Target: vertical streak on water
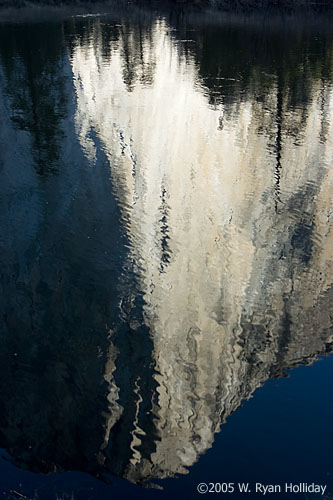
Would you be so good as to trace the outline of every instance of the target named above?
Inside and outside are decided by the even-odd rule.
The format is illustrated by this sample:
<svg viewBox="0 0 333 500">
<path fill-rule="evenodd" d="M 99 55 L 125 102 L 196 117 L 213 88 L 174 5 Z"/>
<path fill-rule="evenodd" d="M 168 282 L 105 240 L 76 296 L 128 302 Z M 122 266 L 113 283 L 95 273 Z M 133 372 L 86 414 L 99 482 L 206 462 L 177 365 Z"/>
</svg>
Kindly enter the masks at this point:
<svg viewBox="0 0 333 500">
<path fill-rule="evenodd" d="M 282 119 L 283 107 L 281 83 L 281 76 L 278 77 L 277 101 L 276 124 L 277 124 L 276 147 L 276 156 L 275 179 L 275 194 L 276 198 L 275 203 L 275 211 L 278 212 L 278 202 L 281 202 L 280 197 L 280 179 L 281 177 L 280 172 L 282 167 L 281 164 L 282 139 Z"/>
</svg>

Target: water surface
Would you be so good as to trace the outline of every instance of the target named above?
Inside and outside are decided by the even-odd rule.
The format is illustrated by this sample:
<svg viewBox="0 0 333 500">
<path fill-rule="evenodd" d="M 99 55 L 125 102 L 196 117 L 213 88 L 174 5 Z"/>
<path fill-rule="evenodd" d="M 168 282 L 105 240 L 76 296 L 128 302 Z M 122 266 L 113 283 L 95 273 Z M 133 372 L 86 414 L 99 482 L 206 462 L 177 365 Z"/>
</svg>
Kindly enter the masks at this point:
<svg viewBox="0 0 333 500">
<path fill-rule="evenodd" d="M 1 464 L 4 498 L 32 497 L 37 490 L 39 500 L 72 494 L 77 498 L 140 498 L 178 495 L 195 498 L 197 481 L 301 481 L 325 483 L 332 494 L 332 360 L 328 356 L 332 350 L 332 270 L 333 34 L 324 21 L 303 24 L 300 20 L 243 20 L 143 12 L 27 23 L 2 23 L 0 33 L 0 222 L 1 226 L 0 443 L 6 458 Z M 143 489 L 136 485 L 164 485 L 164 491 Z"/>
</svg>

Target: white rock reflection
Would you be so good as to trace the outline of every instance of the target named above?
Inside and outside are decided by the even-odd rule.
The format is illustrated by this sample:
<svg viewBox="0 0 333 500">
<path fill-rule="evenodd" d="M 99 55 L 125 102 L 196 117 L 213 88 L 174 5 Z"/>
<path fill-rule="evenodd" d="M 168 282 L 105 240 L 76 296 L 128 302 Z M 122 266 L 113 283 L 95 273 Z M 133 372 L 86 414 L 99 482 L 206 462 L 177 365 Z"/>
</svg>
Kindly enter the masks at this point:
<svg viewBox="0 0 333 500">
<path fill-rule="evenodd" d="M 302 362 L 311 362 L 331 341 L 332 323 L 329 312 L 332 290 L 332 184 L 331 167 L 333 131 L 332 127 L 333 109 L 332 89 L 315 86 L 301 135 L 295 139 L 287 131 L 302 120 L 301 109 L 288 110 L 277 81 L 273 79 L 270 93 L 263 102 L 239 99 L 225 110 L 222 105 L 209 106 L 193 60 L 182 56 L 168 34 L 168 26 L 162 21 L 155 23 L 152 41 L 144 41 L 146 62 L 153 61 L 153 76 L 149 84 L 138 75 L 131 89 L 123 81 L 123 38 L 113 50 L 107 61 L 100 52 L 98 43 L 76 47 L 72 60 L 77 98 L 76 125 L 82 148 L 92 160 L 100 148 L 107 155 L 114 190 L 122 210 L 123 222 L 130 241 L 130 258 L 138 277 L 139 288 L 144 296 L 144 318 L 153 339 L 158 398 L 153 417 L 157 432 L 156 447 L 147 460 L 140 455 L 141 436 L 146 432 L 134 423 L 131 458 L 128 462 L 126 476 L 135 481 L 151 477 L 163 477 L 185 471 L 212 443 L 221 423 L 264 381 Z M 322 103 L 324 94 L 326 105 L 326 141 L 319 140 L 323 124 Z M 279 139 L 279 102 L 282 119 Z"/>
<path fill-rule="evenodd" d="M 332 294 L 332 187 L 331 164 L 333 144 L 333 90 L 315 83 L 305 119 L 301 109 L 287 110 L 287 98 L 276 79 L 272 78 L 271 92 L 264 101 L 239 99 L 227 107 L 209 105 L 193 59 L 183 57 L 169 35 L 167 25 L 161 20 L 154 25 L 152 40 L 144 40 L 145 65 L 151 63 L 154 72 L 148 84 L 138 73 L 130 90 L 124 81 L 124 39 L 110 49 L 110 57 L 107 61 L 99 50 L 97 26 L 93 44 L 75 47 L 72 62 L 77 99 L 76 126 L 82 148 L 91 161 L 102 149 L 108 158 L 113 187 L 122 210 L 123 223 L 130 241 L 129 259 L 135 269 L 144 299 L 144 320 L 152 335 L 158 398 L 153 417 L 157 435 L 154 452 L 144 459 L 139 452 L 144 431 L 137 422 L 133 424 L 132 454 L 125 476 L 135 481 L 151 477 L 163 477 L 186 471 L 212 443 L 221 423 L 258 387 L 268 378 L 282 374 L 284 369 L 311 361 L 331 343 L 332 325 L 329 310 Z M 320 140 L 323 127 L 323 98 L 325 102 L 325 140 Z M 295 127 L 303 130 L 295 138 L 289 132 Z"/>
</svg>

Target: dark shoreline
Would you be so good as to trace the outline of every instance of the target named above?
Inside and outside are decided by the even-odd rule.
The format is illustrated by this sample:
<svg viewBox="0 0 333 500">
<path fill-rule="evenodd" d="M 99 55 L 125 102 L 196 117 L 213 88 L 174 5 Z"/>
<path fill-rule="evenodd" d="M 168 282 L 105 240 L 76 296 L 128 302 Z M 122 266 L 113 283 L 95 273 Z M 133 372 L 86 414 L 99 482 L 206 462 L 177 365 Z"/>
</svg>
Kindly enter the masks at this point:
<svg viewBox="0 0 333 500">
<path fill-rule="evenodd" d="M 161 16 L 181 22 L 204 22 L 208 25 L 222 24 L 226 23 L 250 25 L 267 29 L 281 28 L 281 22 L 285 30 L 295 30 L 298 24 L 329 30 L 331 29 L 333 12 L 333 0 L 329 0 L 329 4 L 319 6 L 319 2 L 305 5 L 299 2 L 291 8 L 287 6 L 288 2 L 283 2 L 283 7 L 278 7 L 277 0 L 259 1 L 252 0 L 248 1 L 244 0 L 231 4 L 230 0 L 216 0 L 216 6 L 209 5 L 208 2 L 199 0 L 191 2 L 179 0 L 145 0 L 141 2 L 134 0 L 107 0 L 91 1 L 87 0 L 58 2 L 50 0 L 33 1 L 19 0 L 0 0 L 0 23 L 11 23 L 57 21 L 70 17 L 98 16 L 137 17 L 146 19 L 152 17 Z"/>
<path fill-rule="evenodd" d="M 122 7 L 165 9 L 178 9 L 185 12 L 212 10 L 217 11 L 226 11 L 235 13 L 266 12 L 322 12 L 333 11 L 333 0 L 142 0 L 65 0 L 61 1 L 53 0 L 0 0 L 0 11 L 33 8 L 48 8 L 61 9 L 66 8 L 87 9 L 93 11 L 102 7 L 108 9 L 112 9 Z"/>
</svg>

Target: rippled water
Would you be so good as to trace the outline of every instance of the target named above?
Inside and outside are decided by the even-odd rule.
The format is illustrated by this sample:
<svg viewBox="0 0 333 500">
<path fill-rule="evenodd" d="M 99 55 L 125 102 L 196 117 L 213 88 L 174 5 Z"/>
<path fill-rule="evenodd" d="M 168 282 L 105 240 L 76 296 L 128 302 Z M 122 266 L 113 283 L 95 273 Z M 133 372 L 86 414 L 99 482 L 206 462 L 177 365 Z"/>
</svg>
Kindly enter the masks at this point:
<svg viewBox="0 0 333 500">
<path fill-rule="evenodd" d="M 300 22 L 244 20 L 138 12 L 90 17 L 72 17 L 52 22 L 2 24 L 0 32 L 0 215 L 1 227 L 0 444 L 14 465 L 38 473 L 69 471 L 87 472 L 105 481 L 116 475 L 138 484 L 161 483 L 162 478 L 173 478 L 170 491 L 193 466 L 197 479 L 206 480 L 212 463 L 220 460 L 224 467 L 220 482 L 237 476 L 217 441 L 210 463 L 205 456 L 219 435 L 242 436 L 244 422 L 259 421 L 269 405 L 286 405 L 276 422 L 272 412 L 265 425 L 281 425 L 282 438 L 262 427 L 256 436 L 258 443 L 272 438 L 273 448 L 265 451 L 276 473 L 275 453 L 290 466 L 289 431 L 299 391 L 310 391 L 303 417 L 314 424 L 313 430 L 299 424 L 300 442 L 308 441 L 309 456 L 304 460 L 315 473 L 302 481 L 322 480 L 332 487 L 332 462 L 323 443 L 324 467 L 318 471 L 310 443 L 320 426 L 332 447 L 331 368 L 305 368 L 287 387 L 288 395 L 280 396 L 268 382 L 267 399 L 255 409 L 230 425 L 224 423 L 267 380 L 286 376 L 286 370 L 311 364 L 332 351 L 332 272 L 333 32 L 322 23 L 304 25 Z M 141 498 L 163 495 L 157 490 L 130 489 L 126 482 L 107 487 L 99 496 L 89 496 L 80 475 L 80 490 L 71 488 L 76 498 Z M 2 466 L 4 498 L 20 498 L 13 491 L 15 481 L 27 481 L 41 499 L 52 498 L 51 489 L 38 490 L 42 475 L 6 481 L 8 463 Z M 251 469 L 247 437 L 237 441 L 238 480 L 262 481 Z M 325 395 L 319 403 L 311 385 L 315 379 Z M 33 495 L 23 488 L 14 488 L 20 495 Z M 279 442 L 284 445 L 284 457 L 280 457 Z"/>
</svg>

